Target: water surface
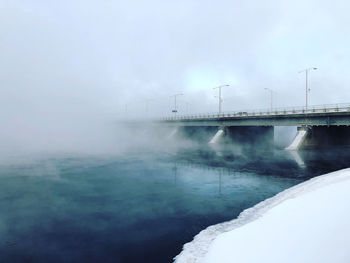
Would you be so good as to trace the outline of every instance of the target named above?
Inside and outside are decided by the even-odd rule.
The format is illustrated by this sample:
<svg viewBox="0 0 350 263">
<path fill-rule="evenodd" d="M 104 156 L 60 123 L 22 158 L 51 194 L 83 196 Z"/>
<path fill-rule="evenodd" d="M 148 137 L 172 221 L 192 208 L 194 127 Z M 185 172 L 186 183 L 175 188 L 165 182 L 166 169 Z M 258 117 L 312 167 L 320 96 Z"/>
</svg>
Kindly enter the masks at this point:
<svg viewBox="0 0 350 263">
<path fill-rule="evenodd" d="M 239 152 L 225 148 L 199 148 L 188 150 L 182 150 L 172 153 L 158 153 L 146 152 L 112 156 L 49 156 L 26 161 L 3 162 L 0 167 L 0 262 L 163 262 L 169 262 L 181 251 L 183 244 L 191 241 L 194 236 L 207 226 L 235 218 L 245 209 L 285 189 L 314 176 L 347 167 L 349 156 L 345 151 L 322 152 L 304 152 L 293 154 L 277 150 L 266 152 Z"/>
</svg>

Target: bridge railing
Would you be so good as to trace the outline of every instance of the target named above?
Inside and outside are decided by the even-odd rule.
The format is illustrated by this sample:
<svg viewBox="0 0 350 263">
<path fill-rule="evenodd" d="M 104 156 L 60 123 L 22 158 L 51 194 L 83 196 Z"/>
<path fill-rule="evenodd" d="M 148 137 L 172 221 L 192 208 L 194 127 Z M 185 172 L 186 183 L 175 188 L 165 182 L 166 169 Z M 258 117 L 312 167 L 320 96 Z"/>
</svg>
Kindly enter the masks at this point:
<svg viewBox="0 0 350 263">
<path fill-rule="evenodd" d="M 192 120 L 220 118 L 232 118 L 236 117 L 238 118 L 242 117 L 265 116 L 287 115 L 304 114 L 313 114 L 335 112 L 350 112 L 350 103 L 340 103 L 338 104 L 333 104 L 315 105 L 309 106 L 307 110 L 305 106 L 301 107 L 291 107 L 267 109 L 244 110 L 238 111 L 225 111 L 220 114 L 211 112 L 211 113 L 192 114 L 172 116 L 166 117 L 162 119 L 167 121 L 184 120 Z"/>
</svg>

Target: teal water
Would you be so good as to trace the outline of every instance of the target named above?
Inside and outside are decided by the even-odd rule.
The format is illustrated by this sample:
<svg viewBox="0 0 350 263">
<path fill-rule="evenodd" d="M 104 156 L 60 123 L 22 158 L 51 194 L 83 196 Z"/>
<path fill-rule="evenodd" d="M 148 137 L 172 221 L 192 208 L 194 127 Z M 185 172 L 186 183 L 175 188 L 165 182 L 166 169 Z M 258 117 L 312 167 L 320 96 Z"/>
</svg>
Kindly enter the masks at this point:
<svg viewBox="0 0 350 263">
<path fill-rule="evenodd" d="M 302 152 L 297 156 L 281 151 L 236 153 L 229 150 L 221 149 L 200 148 L 202 149 L 183 150 L 172 153 L 156 153 L 152 152 L 132 153 L 121 155 L 97 156 L 61 155 L 3 162 L 0 167 L 0 262 L 170 262 L 181 250 L 184 243 L 191 241 L 194 236 L 207 226 L 235 218 L 245 209 L 283 190 L 314 176 L 347 167 L 349 160 L 348 154 L 342 151 L 334 153 Z"/>
</svg>

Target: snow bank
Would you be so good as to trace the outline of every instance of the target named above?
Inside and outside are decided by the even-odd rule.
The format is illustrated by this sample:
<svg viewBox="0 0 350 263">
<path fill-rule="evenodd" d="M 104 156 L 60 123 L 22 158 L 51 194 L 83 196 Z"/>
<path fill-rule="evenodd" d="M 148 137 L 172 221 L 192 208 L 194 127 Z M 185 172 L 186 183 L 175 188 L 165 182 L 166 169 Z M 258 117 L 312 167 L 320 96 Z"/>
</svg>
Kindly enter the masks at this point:
<svg viewBox="0 0 350 263">
<path fill-rule="evenodd" d="M 237 219 L 209 227 L 198 234 L 193 241 L 184 245 L 184 249 L 175 259 L 176 263 L 187 263 L 238 262 L 242 263 L 251 262 L 267 262 L 271 263 L 290 262 L 330 262 L 334 263 L 343 262 L 350 262 L 350 211 L 347 206 L 350 202 L 350 168 L 316 177 L 286 190 L 269 199 L 262 202 L 253 207 L 242 212 Z"/>
</svg>

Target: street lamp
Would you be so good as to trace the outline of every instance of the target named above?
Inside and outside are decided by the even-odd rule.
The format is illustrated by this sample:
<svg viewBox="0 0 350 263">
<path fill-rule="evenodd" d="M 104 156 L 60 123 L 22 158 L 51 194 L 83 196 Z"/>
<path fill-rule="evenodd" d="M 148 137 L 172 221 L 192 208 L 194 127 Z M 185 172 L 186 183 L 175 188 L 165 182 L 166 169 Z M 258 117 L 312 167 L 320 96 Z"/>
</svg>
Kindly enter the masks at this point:
<svg viewBox="0 0 350 263">
<path fill-rule="evenodd" d="M 305 72 L 306 80 L 305 84 L 306 82 L 306 106 L 305 108 L 307 113 L 308 107 L 308 94 L 310 91 L 310 89 L 308 87 L 308 75 L 309 71 L 313 70 L 317 70 L 317 68 L 315 67 L 310 67 L 312 68 L 308 68 L 300 71 L 297 73 L 301 73 Z"/>
<path fill-rule="evenodd" d="M 224 87 L 231 86 L 229 85 L 225 84 L 227 85 L 221 85 L 217 87 L 213 88 L 214 89 L 219 89 L 219 94 L 218 98 L 219 102 L 219 116 L 221 113 L 222 109 L 221 105 L 223 101 L 222 97 L 221 96 L 221 88 Z"/>
<path fill-rule="evenodd" d="M 174 97 L 174 109 L 172 111 L 175 115 L 176 117 L 177 109 L 177 97 L 180 96 L 185 95 L 181 93 L 177 94 L 175 94 L 169 97 Z"/>
<path fill-rule="evenodd" d="M 270 92 L 270 107 L 272 113 L 273 105 L 273 90 L 269 88 L 263 88 L 266 90 Z"/>
</svg>

